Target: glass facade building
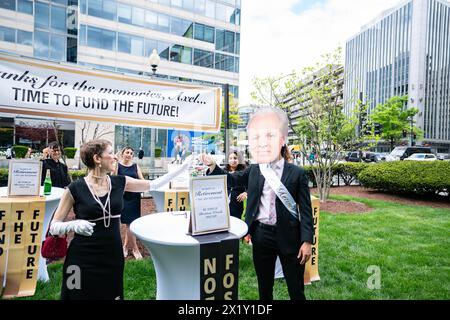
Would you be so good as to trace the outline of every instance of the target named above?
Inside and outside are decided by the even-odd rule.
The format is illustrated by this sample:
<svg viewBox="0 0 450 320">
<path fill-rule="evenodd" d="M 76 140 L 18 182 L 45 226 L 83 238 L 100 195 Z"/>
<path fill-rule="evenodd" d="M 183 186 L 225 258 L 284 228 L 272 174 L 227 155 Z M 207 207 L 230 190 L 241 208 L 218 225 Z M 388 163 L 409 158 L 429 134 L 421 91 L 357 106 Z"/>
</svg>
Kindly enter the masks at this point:
<svg viewBox="0 0 450 320">
<path fill-rule="evenodd" d="M 416 124 L 424 133 L 424 142 L 428 143 L 445 152 L 449 152 L 450 146 L 450 2 L 438 0 L 410 0 L 402 3 L 397 7 L 387 11 L 372 22 L 362 28 L 359 33 L 347 41 L 345 53 L 345 86 L 344 91 L 345 111 L 350 112 L 355 105 L 356 100 L 362 97 L 363 103 L 367 104 L 369 114 L 376 105 L 383 103 L 392 96 L 408 95 L 408 107 L 415 107 L 420 110 L 415 119 Z"/>
<path fill-rule="evenodd" d="M 229 84 L 230 91 L 237 99 L 239 95 L 239 66 L 240 42 L 241 0 L 34 0 L 0 0 L 0 50 L 51 61 L 71 63 L 92 68 L 122 73 L 150 76 L 152 72 L 147 60 L 153 49 L 157 49 L 161 59 L 156 76 L 173 81 L 183 81 L 205 85 L 222 86 Z M 137 147 L 149 140 L 150 129 L 115 126 L 113 134 L 107 138 L 113 140 L 117 146 L 127 144 Z M 164 130 L 158 129 L 151 132 L 156 132 L 156 147 L 164 149 Z M 144 150 L 148 151 L 149 146 L 143 145 Z"/>
</svg>

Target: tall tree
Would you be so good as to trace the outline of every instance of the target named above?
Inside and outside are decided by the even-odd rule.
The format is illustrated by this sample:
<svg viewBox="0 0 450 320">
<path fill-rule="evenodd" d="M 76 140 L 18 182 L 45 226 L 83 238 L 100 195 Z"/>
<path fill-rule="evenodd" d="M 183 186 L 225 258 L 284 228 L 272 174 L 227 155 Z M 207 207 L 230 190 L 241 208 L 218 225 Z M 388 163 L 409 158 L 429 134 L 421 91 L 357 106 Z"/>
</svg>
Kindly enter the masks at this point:
<svg viewBox="0 0 450 320">
<path fill-rule="evenodd" d="M 409 108 L 405 107 L 408 100 L 408 96 L 393 96 L 383 104 L 380 104 L 375 107 L 371 114 L 371 122 L 378 124 L 381 126 L 380 138 L 386 141 L 389 141 L 391 150 L 395 147 L 404 136 L 404 132 L 408 132 L 417 136 L 422 136 L 422 131 L 415 126 L 411 126 L 412 120 L 419 110 L 413 107 Z"/>
</svg>

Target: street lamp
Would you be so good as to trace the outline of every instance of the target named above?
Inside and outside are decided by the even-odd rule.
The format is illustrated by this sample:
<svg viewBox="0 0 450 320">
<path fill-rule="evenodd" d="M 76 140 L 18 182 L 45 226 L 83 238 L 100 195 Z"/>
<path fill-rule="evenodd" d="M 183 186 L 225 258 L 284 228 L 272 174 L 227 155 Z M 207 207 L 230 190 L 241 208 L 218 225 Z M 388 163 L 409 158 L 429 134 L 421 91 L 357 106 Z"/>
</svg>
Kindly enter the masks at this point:
<svg viewBox="0 0 450 320">
<path fill-rule="evenodd" d="M 150 168 L 154 168 L 155 149 L 156 141 L 156 132 L 155 128 L 151 128 L 150 150 Z M 160 57 L 156 49 L 153 49 L 151 54 L 149 58 L 149 63 L 151 67 L 153 72 L 152 76 L 154 77 L 156 74 L 157 67 L 159 66 L 160 62 Z M 142 139 L 142 134 L 143 132 L 141 130 L 141 137 Z"/>
<path fill-rule="evenodd" d="M 149 63 L 151 67 L 153 72 L 153 77 L 156 73 L 157 67 L 159 66 L 160 60 L 161 60 L 159 55 L 156 49 L 153 49 L 151 54 L 149 58 Z"/>
<path fill-rule="evenodd" d="M 413 146 L 415 145 L 414 137 L 413 126 L 413 117 L 415 116 L 411 115 L 410 120 L 410 145 Z"/>
</svg>

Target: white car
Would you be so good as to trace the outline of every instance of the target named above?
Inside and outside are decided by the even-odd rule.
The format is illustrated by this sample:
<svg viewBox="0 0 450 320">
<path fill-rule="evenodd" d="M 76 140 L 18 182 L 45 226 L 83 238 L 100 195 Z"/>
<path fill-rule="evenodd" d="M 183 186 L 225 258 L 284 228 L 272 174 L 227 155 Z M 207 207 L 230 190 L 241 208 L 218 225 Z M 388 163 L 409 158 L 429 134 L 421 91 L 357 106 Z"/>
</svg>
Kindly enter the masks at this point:
<svg viewBox="0 0 450 320">
<path fill-rule="evenodd" d="M 411 161 L 436 161 L 438 160 L 436 156 L 433 154 L 416 153 L 414 154 L 413 154 L 407 158 L 403 159 L 406 161 L 406 160 Z"/>
</svg>

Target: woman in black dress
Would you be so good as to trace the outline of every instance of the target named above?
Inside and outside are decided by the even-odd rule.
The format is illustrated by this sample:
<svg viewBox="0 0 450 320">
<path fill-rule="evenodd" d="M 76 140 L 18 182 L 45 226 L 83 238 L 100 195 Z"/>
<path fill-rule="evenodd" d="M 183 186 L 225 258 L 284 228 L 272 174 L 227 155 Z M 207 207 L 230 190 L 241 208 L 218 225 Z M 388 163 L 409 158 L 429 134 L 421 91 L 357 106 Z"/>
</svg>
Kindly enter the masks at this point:
<svg viewBox="0 0 450 320">
<path fill-rule="evenodd" d="M 237 186 L 235 187 L 228 187 L 230 214 L 236 218 L 241 219 L 244 209 L 243 201 L 247 198 L 246 186 Z M 236 150 L 230 150 L 228 157 L 228 162 L 225 166 L 225 171 L 231 173 L 244 170 L 246 167 L 246 165 L 243 158 L 242 153 Z"/>
<path fill-rule="evenodd" d="M 129 249 L 132 249 L 133 256 L 138 260 L 143 258 L 137 245 L 136 238 L 130 230 L 129 227 L 132 222 L 141 216 L 141 193 L 125 192 L 123 196 L 124 206 L 121 216 L 121 222 L 126 225 L 126 231 L 123 248 L 124 257 L 127 257 Z M 139 179 L 143 180 L 144 178 L 140 169 L 136 163 L 133 163 L 134 149 L 128 146 L 122 149 L 121 154 L 121 159 L 118 164 L 116 172 L 117 175 L 127 176 L 135 179 Z"/>
<path fill-rule="evenodd" d="M 107 175 L 115 170 L 117 158 L 113 153 L 111 142 L 104 140 L 95 140 L 84 144 L 81 148 L 80 155 L 83 162 L 88 168 L 88 175 L 84 178 L 74 182 L 65 190 L 50 226 L 50 233 L 55 236 L 75 232 L 75 236 L 70 244 L 64 264 L 61 298 L 65 300 L 86 300 L 90 299 L 107 300 L 116 300 L 123 299 L 123 282 L 124 260 L 120 231 L 120 217 L 123 206 L 123 191 L 134 192 L 143 192 L 157 189 L 171 180 L 190 166 L 192 157 L 188 157 L 181 168 L 152 181 L 135 179 L 123 176 L 111 176 Z M 72 208 L 75 214 L 76 220 L 63 222 Z"/>
</svg>

